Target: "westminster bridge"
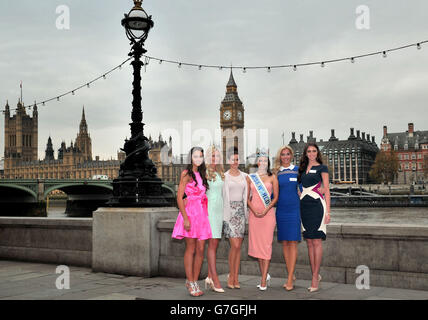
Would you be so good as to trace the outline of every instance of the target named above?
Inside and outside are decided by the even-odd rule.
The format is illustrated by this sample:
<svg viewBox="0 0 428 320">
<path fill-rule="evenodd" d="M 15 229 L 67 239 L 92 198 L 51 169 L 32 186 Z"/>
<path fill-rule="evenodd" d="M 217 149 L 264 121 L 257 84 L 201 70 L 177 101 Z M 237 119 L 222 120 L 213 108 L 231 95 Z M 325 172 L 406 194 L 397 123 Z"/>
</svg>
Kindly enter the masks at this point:
<svg viewBox="0 0 428 320">
<path fill-rule="evenodd" d="M 77 179 L 0 179 L 0 216 L 47 216 L 47 207 L 49 204 L 49 197 L 52 191 L 57 190 L 63 191 L 67 196 L 66 215 L 71 216 L 82 217 L 91 216 L 93 211 L 107 202 L 111 196 L 113 191 L 113 180 Z M 170 189 L 175 195 L 175 189 L 173 183 L 164 182 L 163 187 Z"/>
</svg>

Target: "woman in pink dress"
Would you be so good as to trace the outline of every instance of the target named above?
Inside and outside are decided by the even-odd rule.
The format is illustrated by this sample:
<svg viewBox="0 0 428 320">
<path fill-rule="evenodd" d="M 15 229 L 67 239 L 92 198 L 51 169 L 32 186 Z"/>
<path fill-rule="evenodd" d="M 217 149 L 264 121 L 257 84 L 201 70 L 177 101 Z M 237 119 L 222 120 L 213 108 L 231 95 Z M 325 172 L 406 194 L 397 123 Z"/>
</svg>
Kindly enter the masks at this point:
<svg viewBox="0 0 428 320">
<path fill-rule="evenodd" d="M 203 294 L 197 283 L 204 258 L 204 252 L 205 240 L 212 238 L 212 234 L 208 216 L 207 200 L 206 191 L 209 188 L 206 176 L 206 167 L 204 161 L 203 149 L 199 147 L 193 147 L 190 152 L 190 163 L 182 173 L 181 176 L 177 194 L 177 203 L 180 211 L 177 218 L 172 234 L 172 238 L 181 239 L 185 238 L 186 247 L 184 255 L 184 265 L 186 276 L 186 286 L 191 296 L 199 296 Z M 185 193 L 186 199 L 182 200 Z"/>
<path fill-rule="evenodd" d="M 248 194 L 248 207 L 250 208 L 249 221 L 248 255 L 258 259 L 261 275 L 261 282 L 257 287 L 261 290 L 266 290 L 271 278 L 268 273 L 272 252 L 272 246 L 275 227 L 276 223 L 276 219 L 274 206 L 278 199 L 279 189 L 277 180 L 270 170 L 270 162 L 267 154 L 262 153 L 257 156 L 256 160 L 258 167 L 257 172 L 249 175 L 247 179 L 249 193 Z M 271 198 L 273 192 L 273 200 Z"/>
</svg>

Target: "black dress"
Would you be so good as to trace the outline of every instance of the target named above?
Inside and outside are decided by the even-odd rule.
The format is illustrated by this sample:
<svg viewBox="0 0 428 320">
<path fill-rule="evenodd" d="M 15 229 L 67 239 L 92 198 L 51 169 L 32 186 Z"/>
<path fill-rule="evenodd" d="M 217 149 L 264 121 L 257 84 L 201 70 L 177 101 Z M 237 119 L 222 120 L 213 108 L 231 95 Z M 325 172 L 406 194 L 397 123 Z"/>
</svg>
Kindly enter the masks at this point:
<svg viewBox="0 0 428 320">
<path fill-rule="evenodd" d="M 318 165 L 316 166 L 312 166 L 308 173 L 303 172 L 301 176 L 301 187 L 302 192 L 300 198 L 300 209 L 302 225 L 302 231 L 304 239 L 319 239 L 326 240 L 326 224 L 324 223 L 325 217 L 327 213 L 326 204 L 324 197 L 319 190 L 322 183 L 322 178 L 321 173 L 324 172 L 328 173 L 328 169 L 326 165 Z"/>
</svg>

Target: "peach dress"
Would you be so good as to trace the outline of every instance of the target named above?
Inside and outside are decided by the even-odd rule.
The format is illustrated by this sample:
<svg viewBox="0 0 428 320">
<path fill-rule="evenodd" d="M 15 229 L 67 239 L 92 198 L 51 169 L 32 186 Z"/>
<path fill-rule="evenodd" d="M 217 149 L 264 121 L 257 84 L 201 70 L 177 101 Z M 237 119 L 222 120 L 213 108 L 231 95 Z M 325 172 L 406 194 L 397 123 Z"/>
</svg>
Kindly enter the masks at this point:
<svg viewBox="0 0 428 320">
<path fill-rule="evenodd" d="M 264 217 L 260 218 L 255 216 L 251 209 L 250 210 L 248 226 L 249 224 L 249 233 L 248 247 L 249 245 L 248 255 L 253 257 L 267 260 L 271 260 L 273 239 L 276 222 L 275 209 L 273 206 Z M 263 211 L 265 207 L 263 202 L 258 193 L 253 183 L 251 183 L 250 192 L 252 195 L 251 202 L 252 206 L 256 208 L 260 211 Z M 268 181 L 265 185 L 270 195 L 272 195 L 272 184 Z"/>
</svg>

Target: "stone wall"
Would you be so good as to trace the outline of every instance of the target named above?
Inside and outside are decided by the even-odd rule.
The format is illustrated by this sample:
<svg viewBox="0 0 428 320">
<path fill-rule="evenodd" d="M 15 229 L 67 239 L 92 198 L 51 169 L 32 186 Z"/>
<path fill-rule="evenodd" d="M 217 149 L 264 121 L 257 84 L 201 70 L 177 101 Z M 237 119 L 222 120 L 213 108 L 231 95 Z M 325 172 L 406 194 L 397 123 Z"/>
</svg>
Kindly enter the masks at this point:
<svg viewBox="0 0 428 320">
<path fill-rule="evenodd" d="M 428 226 L 403 225 L 343 224 L 330 223 L 327 228 L 327 240 L 323 242 L 323 258 L 320 273 L 325 281 L 353 284 L 360 274 L 356 274 L 356 268 L 363 265 L 368 266 L 370 273 L 370 285 L 413 289 L 428 290 Z M 184 277 L 183 255 L 184 249 L 184 241 L 171 239 L 172 228 L 174 224 L 174 220 L 165 220 L 158 223 L 158 227 L 161 232 L 161 247 L 159 266 L 160 274 L 176 277 Z M 274 238 L 272 258 L 269 273 L 275 277 L 286 277 L 286 268 L 283 257 L 282 244 L 276 241 L 276 232 Z M 311 273 L 306 243 L 303 241 L 298 244 L 298 257 L 295 275 L 299 279 L 311 280 Z M 248 249 L 248 237 L 246 233 L 241 253 L 241 261 L 240 274 L 256 275 L 260 274 L 257 260 L 247 255 Z M 227 240 L 223 239 L 220 243 L 217 254 L 217 269 L 219 274 L 228 273 L 228 260 L 229 245 Z M 206 277 L 207 267 L 205 260 L 200 277 Z"/>
<path fill-rule="evenodd" d="M 171 234 L 178 211 L 176 208 L 144 208 L 137 209 L 101 208 L 94 214 L 94 218 L 66 218 L 60 219 L 0 217 L 0 259 L 41 262 L 91 267 L 94 271 L 143 276 L 168 276 L 184 278 L 183 256 L 184 252 L 184 241 L 172 239 Z M 370 285 L 413 289 L 428 290 L 428 226 L 367 224 L 341 224 L 331 223 L 327 228 L 327 239 L 323 244 L 324 254 L 320 273 L 325 281 L 353 284 L 357 279 L 356 267 L 364 265 L 370 269 Z M 275 234 L 270 272 L 273 277 L 286 277 L 286 269 L 282 254 L 282 244 L 277 241 Z M 298 256 L 296 274 L 298 279 L 310 279 L 311 275 L 306 244 L 303 240 L 298 246 Z M 246 234 L 242 250 L 241 274 L 259 275 L 258 261 L 248 256 L 248 235 Z M 224 238 L 220 243 L 217 256 L 217 269 L 220 274 L 228 273 L 228 261 L 229 243 Z M 205 260 L 200 278 L 206 277 L 207 271 Z"/>
<path fill-rule="evenodd" d="M 90 267 L 92 259 L 92 219 L 75 218 L 71 219 L 30 218 L 0 217 L 0 259 L 41 262 L 48 263 Z"/>
<path fill-rule="evenodd" d="M 178 210 L 174 207 L 150 208 L 115 208 L 103 207 L 95 211 L 93 217 L 93 241 L 92 270 L 99 272 L 114 273 L 128 275 L 151 277 L 164 274 L 159 273 L 160 233 L 157 227 L 158 222 L 162 219 L 170 219 L 177 216 Z"/>
</svg>

